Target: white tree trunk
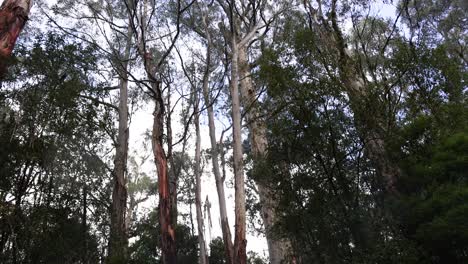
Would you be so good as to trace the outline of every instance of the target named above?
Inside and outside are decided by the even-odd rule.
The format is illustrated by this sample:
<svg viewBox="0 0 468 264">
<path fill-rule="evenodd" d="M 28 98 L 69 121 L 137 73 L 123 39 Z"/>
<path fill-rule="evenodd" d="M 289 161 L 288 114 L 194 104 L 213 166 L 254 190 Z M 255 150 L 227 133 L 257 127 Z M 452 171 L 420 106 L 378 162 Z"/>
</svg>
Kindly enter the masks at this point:
<svg viewBox="0 0 468 264">
<path fill-rule="evenodd" d="M 241 128 L 241 116 L 239 92 L 238 44 L 236 34 L 232 33 L 231 40 L 231 58 L 231 77 L 230 90 L 232 105 L 233 138 L 234 180 L 235 178 L 235 230 L 234 253 L 234 259 L 235 263 L 243 264 L 246 263 L 246 246 L 247 242 L 246 237 L 246 206 L 245 183 L 243 167 L 243 154 Z"/>
<path fill-rule="evenodd" d="M 201 140 L 199 118 L 199 109 L 198 104 L 199 100 L 198 95 L 198 91 L 194 91 L 195 95 L 194 100 L 195 110 L 195 118 L 194 118 L 196 134 L 195 162 L 194 172 L 195 176 L 195 190 L 195 200 L 197 223 L 199 248 L 200 252 L 199 261 L 200 264 L 208 264 L 208 259 L 207 252 L 205 243 L 203 223 L 204 223 L 203 219 L 201 201 Z"/>
<path fill-rule="evenodd" d="M 211 49 L 213 45 L 211 36 L 206 23 L 206 17 L 204 14 L 203 19 L 206 35 L 207 43 L 206 68 L 203 79 L 203 95 L 205 104 L 207 107 L 210 142 L 212 150 L 211 156 L 213 169 L 216 185 L 218 197 L 218 201 L 220 210 L 221 225 L 226 255 L 227 263 L 232 264 L 233 262 L 233 246 L 231 233 L 227 214 L 225 193 L 224 186 L 224 180 L 222 177 L 219 162 L 219 153 L 216 138 L 216 131 L 213 106 L 214 102 L 210 98 L 209 85 L 211 61 Z"/>
</svg>

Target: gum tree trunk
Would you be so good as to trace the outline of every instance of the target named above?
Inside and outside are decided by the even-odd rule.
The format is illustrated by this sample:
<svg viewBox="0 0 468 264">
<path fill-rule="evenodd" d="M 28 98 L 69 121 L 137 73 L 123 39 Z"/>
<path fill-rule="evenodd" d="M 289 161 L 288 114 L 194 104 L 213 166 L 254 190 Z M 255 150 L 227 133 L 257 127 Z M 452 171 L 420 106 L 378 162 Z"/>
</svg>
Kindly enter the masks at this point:
<svg viewBox="0 0 468 264">
<path fill-rule="evenodd" d="M 195 200 L 197 223 L 199 248 L 200 252 L 199 261 L 200 264 L 208 264 L 208 259 L 205 242 L 204 234 L 202 209 L 201 202 L 201 171 L 200 167 L 201 161 L 201 140 L 199 118 L 199 112 L 198 101 L 199 103 L 198 91 L 195 90 L 194 105 L 195 118 L 194 118 L 196 133 L 196 138 L 195 161 L 195 165 L 194 169 L 196 189 L 195 194 Z"/>
<path fill-rule="evenodd" d="M 162 250 L 162 263 L 167 264 L 177 264 L 175 238 L 175 228 L 172 223 L 171 214 L 172 212 L 169 186 L 168 167 L 167 157 L 163 145 L 164 106 L 162 98 L 158 97 L 155 101 L 155 109 L 153 114 L 154 118 L 152 137 L 153 152 L 158 174 L 159 200 L 159 219 L 161 228 Z M 160 90 L 158 86 L 155 90 L 156 91 Z M 158 84 L 154 84 L 156 87 Z"/>
<path fill-rule="evenodd" d="M 6 59 L 9 58 L 14 48 L 17 39 L 20 33 L 24 27 L 28 18 L 29 13 L 31 8 L 33 4 L 32 0 L 4 0 L 0 8 L 0 78 L 5 74 L 6 70 Z"/>
<path fill-rule="evenodd" d="M 108 263 L 126 263 L 128 258 L 128 240 L 126 227 L 127 197 L 127 183 L 126 174 L 127 168 L 128 146 L 129 131 L 128 126 L 128 64 L 127 62 L 130 55 L 131 41 L 131 30 L 129 27 L 127 37 L 127 41 L 123 58 L 121 58 L 121 65 L 118 66 L 118 70 L 120 82 L 120 86 L 119 105 L 118 109 L 119 115 L 119 124 L 117 140 L 116 153 L 114 161 L 114 165 L 113 178 L 114 182 L 112 198 L 111 213 L 111 224 L 109 244 L 109 248 Z"/>
<path fill-rule="evenodd" d="M 227 263 L 232 264 L 234 256 L 233 251 L 232 235 L 230 229 L 226 206 L 226 202 L 224 186 L 224 180 L 222 177 L 219 162 L 219 153 L 216 138 L 216 131 L 214 115 L 213 104 L 209 94 L 209 84 L 211 60 L 211 51 L 213 44 L 206 20 L 206 14 L 204 14 L 202 18 L 203 24 L 204 24 L 207 43 L 206 68 L 203 79 L 203 95 L 205 104 L 207 107 L 208 119 L 209 133 L 212 152 L 211 158 L 212 160 L 213 172 L 215 179 L 218 197 L 220 211 L 221 225 L 226 256 Z"/>
<path fill-rule="evenodd" d="M 370 93 L 356 63 L 351 56 L 352 52 L 346 46 L 342 31 L 339 27 L 337 20 L 336 2 L 332 2 L 331 20 L 334 33 L 333 42 L 340 55 L 339 63 L 340 79 L 350 99 L 350 106 L 355 115 L 355 122 L 363 139 L 367 153 L 370 159 L 375 165 L 383 181 L 386 192 L 394 195 L 398 193 L 396 189 L 396 182 L 401 175 L 401 171 L 397 164 L 391 160 L 386 149 L 386 142 L 385 127 L 388 121 L 381 117 L 381 113 L 376 113 L 369 116 L 369 109 L 363 109 L 370 97 Z"/>
<path fill-rule="evenodd" d="M 241 79 L 240 86 L 244 110 L 245 108 L 247 112 L 246 117 L 250 134 L 251 149 L 255 167 L 255 164 L 263 159 L 266 154 L 268 143 L 266 135 L 266 127 L 264 122 L 261 117 L 257 102 L 257 92 L 250 76 L 251 73 L 249 65 L 247 51 L 245 47 L 239 48 L 239 75 Z M 256 181 L 260 202 L 261 217 L 263 221 L 268 247 L 270 264 L 279 264 L 286 260 L 287 255 L 290 248 L 290 243 L 286 240 L 277 238 L 274 234 L 273 227 L 276 221 L 276 204 L 278 200 L 273 191 L 268 184 L 268 179 L 260 179 Z"/>
<path fill-rule="evenodd" d="M 243 155 L 241 129 L 241 117 L 239 91 L 239 79 L 238 50 L 239 46 L 235 32 L 233 32 L 231 38 L 231 54 L 232 58 L 231 63 L 231 77 L 230 90 L 232 105 L 233 138 L 234 180 L 235 178 L 235 230 L 234 253 L 234 262 L 240 264 L 246 264 L 246 246 L 247 242 L 246 237 L 246 218 L 245 183 L 243 167 Z"/>
<path fill-rule="evenodd" d="M 323 45 L 325 49 L 332 53 L 338 54 L 336 62 L 338 66 L 338 78 L 350 101 L 350 107 L 353 112 L 355 117 L 354 121 L 364 143 L 366 152 L 369 158 L 374 164 L 384 183 L 384 188 L 387 193 L 395 195 L 399 193 L 396 189 L 396 182 L 401 175 L 401 171 L 397 164 L 391 160 L 386 149 L 387 144 L 386 141 L 385 127 L 389 122 L 388 118 L 384 118 L 382 114 L 366 107 L 371 99 L 370 87 L 364 78 L 365 74 L 360 69 L 359 65 L 353 58 L 352 52 L 348 47 L 341 28 L 338 22 L 338 14 L 337 7 L 338 1 L 334 0 L 331 3 L 330 11 L 326 19 L 322 11 L 320 3 L 318 9 L 313 6 L 312 1 L 304 1 L 304 6 L 309 18 L 309 26 L 311 30 L 321 32 L 320 37 Z M 373 111 L 372 115 L 368 114 Z"/>
</svg>

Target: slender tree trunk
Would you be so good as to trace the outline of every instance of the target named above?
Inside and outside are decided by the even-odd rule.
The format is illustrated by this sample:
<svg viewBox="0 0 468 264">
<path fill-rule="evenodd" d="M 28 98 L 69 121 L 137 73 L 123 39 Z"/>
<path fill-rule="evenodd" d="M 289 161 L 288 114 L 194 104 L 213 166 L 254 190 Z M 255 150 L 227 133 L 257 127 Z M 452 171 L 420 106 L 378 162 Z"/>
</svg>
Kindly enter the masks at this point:
<svg viewBox="0 0 468 264">
<path fill-rule="evenodd" d="M 212 152 L 211 158 L 212 160 L 213 172 L 215 179 L 218 197 L 218 201 L 220 210 L 221 226 L 222 231 L 227 263 L 230 264 L 234 263 L 234 258 L 232 238 L 227 214 L 225 193 L 224 186 L 224 180 L 222 177 L 219 162 L 219 156 L 218 145 L 216 139 L 216 131 L 213 106 L 214 102 L 210 99 L 209 86 L 211 59 L 211 50 L 213 46 L 211 35 L 206 22 L 206 14 L 204 14 L 202 19 L 205 29 L 207 43 L 206 67 L 203 79 L 203 95 L 205 104 L 207 107 L 208 119 L 209 133 Z"/>
<path fill-rule="evenodd" d="M 234 180 L 235 178 L 235 230 L 234 253 L 234 259 L 235 263 L 242 264 L 246 264 L 246 246 L 247 242 L 246 237 L 246 204 L 245 187 L 243 165 L 242 134 L 241 136 L 241 116 L 239 92 L 239 80 L 238 49 L 237 36 L 233 31 L 231 38 L 231 48 L 232 46 L 231 54 L 232 58 L 231 63 L 231 78 L 230 89 L 232 105 L 233 138 Z"/>
<path fill-rule="evenodd" d="M 111 224 L 109 244 L 109 248 L 108 263 L 126 263 L 128 258 L 128 239 L 126 227 L 127 197 L 127 185 L 126 180 L 129 132 L 128 125 L 128 62 L 132 40 L 131 27 L 128 28 L 127 40 L 123 58 L 120 58 L 120 64 L 117 68 L 120 80 L 119 89 L 119 105 L 118 109 L 119 115 L 119 123 L 117 140 L 116 153 L 114 161 L 114 167 L 113 176 L 114 184 L 112 197 L 111 214 Z"/>
<path fill-rule="evenodd" d="M 159 212 L 159 222 L 161 230 L 161 248 L 162 254 L 161 259 L 163 264 L 177 264 L 177 256 L 175 240 L 175 227 L 173 223 L 177 223 L 171 218 L 172 214 L 170 188 L 170 181 L 168 173 L 168 159 L 163 146 L 164 132 L 164 122 L 165 108 L 163 96 L 163 92 L 161 88 L 161 82 L 156 76 L 161 73 L 159 67 L 151 53 L 147 49 L 144 37 L 146 33 L 148 8 L 149 5 L 148 0 L 143 0 L 143 11 L 140 18 L 141 29 L 138 47 L 141 56 L 144 61 L 145 70 L 148 78 L 151 82 L 151 90 L 153 94 L 153 98 L 155 103 L 155 109 L 153 113 L 152 145 L 154 160 L 157 168 L 158 180 L 159 204 L 158 208 Z M 177 1 L 179 8 L 180 6 L 180 1 Z M 134 33 L 138 36 L 137 32 Z"/>
<path fill-rule="evenodd" d="M 194 169 L 196 189 L 195 194 L 196 215 L 197 219 L 198 235 L 199 249 L 200 253 L 199 262 L 201 264 L 208 264 L 207 252 L 205 243 L 203 223 L 204 223 L 203 219 L 201 201 L 201 167 L 200 169 L 201 161 L 201 140 L 199 118 L 199 110 L 198 103 L 199 105 L 198 91 L 195 90 L 194 102 L 194 106 L 195 118 L 194 118 L 196 133 L 195 163 Z"/>
<path fill-rule="evenodd" d="M 174 227 L 177 223 L 178 211 L 178 185 L 180 170 L 177 170 L 176 165 L 174 159 L 172 148 L 173 143 L 172 124 L 171 112 L 166 113 L 167 142 L 167 156 L 170 166 L 168 170 L 169 182 L 170 192 L 171 210 L 171 214 L 172 224 Z M 171 95 L 170 85 L 167 88 L 167 109 L 171 109 L 171 98 L 170 93 Z"/>
<path fill-rule="evenodd" d="M 239 48 L 239 64 L 240 88 L 242 96 L 244 109 L 247 111 L 246 118 L 249 125 L 251 148 L 254 162 L 254 166 L 264 158 L 266 154 L 268 143 L 266 135 L 266 127 L 259 110 L 257 100 L 257 92 L 250 76 L 251 72 L 249 65 L 246 47 Z M 291 244 L 286 240 L 278 238 L 273 231 L 273 227 L 276 221 L 276 207 L 279 200 L 274 194 L 274 192 L 268 184 L 268 179 L 258 179 L 256 182 L 258 188 L 258 192 L 260 200 L 260 208 L 268 246 L 270 263 L 275 264 L 281 264 L 286 258 Z"/>
<path fill-rule="evenodd" d="M 162 248 L 162 262 L 165 264 L 177 264 L 176 256 L 175 233 L 175 228 L 172 223 L 171 214 L 172 212 L 171 207 L 170 190 L 169 186 L 168 167 L 167 157 L 163 145 L 164 108 L 163 100 L 159 94 L 155 101 L 154 121 L 153 125 L 152 140 L 153 152 L 158 174 L 159 198 L 159 217 L 161 230 Z M 153 83 L 154 91 L 160 91 L 159 84 L 157 83 Z"/>
<path fill-rule="evenodd" d="M 4 0 L 0 8 L 0 78 L 2 78 L 6 72 L 6 61 L 10 56 L 14 48 L 17 39 L 20 33 L 24 27 L 28 18 L 29 13 L 33 3 L 32 0 Z"/>
</svg>

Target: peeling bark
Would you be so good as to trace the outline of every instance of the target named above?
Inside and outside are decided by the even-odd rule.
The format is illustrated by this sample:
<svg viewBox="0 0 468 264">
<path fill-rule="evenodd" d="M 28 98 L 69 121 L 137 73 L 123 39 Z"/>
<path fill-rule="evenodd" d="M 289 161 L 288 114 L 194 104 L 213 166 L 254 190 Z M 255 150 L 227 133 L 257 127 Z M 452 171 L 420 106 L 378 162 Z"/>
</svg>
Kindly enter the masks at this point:
<svg viewBox="0 0 468 264">
<path fill-rule="evenodd" d="M 20 33 L 24 27 L 28 18 L 29 13 L 33 3 L 32 0 L 5 0 L 2 4 L 0 8 L 0 78 L 4 75 L 6 71 L 6 65 L 5 61 L 9 58 L 14 48 L 17 39 Z"/>
<path fill-rule="evenodd" d="M 163 146 L 163 136 L 164 114 L 164 106 L 161 98 L 155 102 L 155 109 L 153 114 L 154 118 L 152 137 L 153 152 L 158 173 L 159 199 L 159 217 L 161 229 L 162 249 L 162 259 L 164 264 L 173 264 L 177 263 L 176 257 L 175 234 L 175 230 L 171 218 L 171 204 L 167 163 L 167 158 Z M 154 84 L 156 87 L 158 84 Z"/>
<path fill-rule="evenodd" d="M 163 264 L 176 264 L 177 260 L 175 228 L 176 220 L 171 218 L 172 214 L 170 188 L 170 181 L 168 173 L 168 159 L 164 149 L 164 128 L 165 108 L 163 95 L 163 91 L 161 87 L 161 82 L 157 77 L 161 72 L 160 66 L 165 60 L 174 46 L 180 31 L 179 25 L 177 25 L 177 33 L 165 55 L 157 62 L 146 46 L 146 38 L 145 36 L 147 28 L 148 0 L 143 0 L 143 12 L 140 17 L 140 24 L 145 26 L 140 26 L 141 32 L 132 32 L 139 38 L 138 50 L 143 61 L 144 67 L 151 86 L 150 91 L 154 100 L 155 106 L 153 114 L 153 121 L 152 136 L 151 140 L 154 159 L 157 168 L 158 180 L 159 204 L 158 208 L 159 212 L 159 217 L 162 255 L 161 258 Z M 181 0 L 176 2 L 179 12 L 178 16 L 182 13 L 180 8 Z"/>
</svg>

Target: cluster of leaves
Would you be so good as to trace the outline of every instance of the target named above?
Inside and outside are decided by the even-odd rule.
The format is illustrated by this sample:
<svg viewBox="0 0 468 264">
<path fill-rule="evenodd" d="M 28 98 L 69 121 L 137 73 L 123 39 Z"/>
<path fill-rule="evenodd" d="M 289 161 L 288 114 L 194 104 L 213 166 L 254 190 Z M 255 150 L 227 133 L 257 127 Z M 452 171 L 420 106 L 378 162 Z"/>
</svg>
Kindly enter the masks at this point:
<svg viewBox="0 0 468 264">
<path fill-rule="evenodd" d="M 99 228 L 105 225 L 107 218 L 98 212 L 107 212 L 107 199 L 99 199 L 109 195 L 106 165 L 98 157 L 110 135 L 105 131 L 110 127 L 111 113 L 106 109 L 85 98 L 92 95 L 95 99 L 105 94 L 94 78 L 98 59 L 92 47 L 78 44 L 71 44 L 61 36 L 52 34 L 36 39 L 31 47 L 19 47 L 9 76 L 4 80 L 0 93 L 1 108 L 0 129 L 0 143 L 2 147 L 0 154 L 0 199 L 1 229 L 0 262 L 5 263 L 71 263 L 79 261 L 94 262 L 98 261 L 100 249 L 98 236 L 91 234 L 105 232 Z"/>
<path fill-rule="evenodd" d="M 372 92 L 359 108 L 350 109 L 350 103 L 333 71 L 324 72 L 337 67 L 333 54 L 327 54 L 318 36 L 295 17 L 284 21 L 284 33 L 278 35 L 273 46 L 263 50 L 257 81 L 268 86 L 268 94 L 263 106 L 266 111 L 275 115 L 268 119 L 269 143 L 268 158 L 252 173 L 255 178 L 269 177 L 281 200 L 279 209 L 282 216 L 277 225 L 277 234 L 292 240 L 295 258 L 306 263 L 464 263 L 468 260 L 467 219 L 467 141 L 466 68 L 452 57 L 452 49 L 443 42 L 428 42 L 422 39 L 417 46 L 396 33 L 389 43 L 391 53 L 369 58 L 368 51 L 374 47 L 378 51 L 381 44 L 371 33 L 349 39 L 358 42 L 357 47 L 364 43 L 365 50 L 356 49 L 355 60 L 365 63 L 370 76 L 373 71 L 394 78 L 390 91 L 385 84 L 386 78 L 377 78 L 366 87 Z M 362 122 L 369 122 L 379 113 L 383 113 L 382 119 L 389 123 L 385 130 L 388 155 L 403 171 L 398 183 L 398 195 L 392 196 L 384 192 L 374 165 L 367 155 L 360 128 L 356 125 L 356 117 Z M 390 26 L 377 19 L 374 24 L 381 30 Z"/>
</svg>

